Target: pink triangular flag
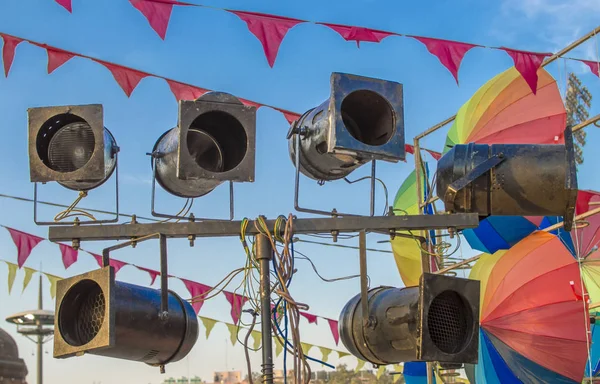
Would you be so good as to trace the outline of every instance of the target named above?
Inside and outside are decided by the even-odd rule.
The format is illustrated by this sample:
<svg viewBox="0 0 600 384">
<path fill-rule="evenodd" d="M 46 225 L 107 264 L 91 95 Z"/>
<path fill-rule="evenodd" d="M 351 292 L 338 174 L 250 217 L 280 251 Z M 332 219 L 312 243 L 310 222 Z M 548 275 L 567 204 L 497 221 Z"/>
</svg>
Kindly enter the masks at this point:
<svg viewBox="0 0 600 384">
<path fill-rule="evenodd" d="M 515 67 L 519 72 L 530 87 L 534 95 L 537 93 L 537 89 L 538 77 L 537 72 L 541 65 L 545 57 L 553 55 L 550 53 L 537 53 L 517 50 L 501 47 L 501 49 L 508 53 L 513 60 Z"/>
<path fill-rule="evenodd" d="M 303 312 L 299 312 L 299 314 L 307 319 L 310 324 L 314 324 L 313 323 L 317 324 L 317 316 L 309 313 Z"/>
<path fill-rule="evenodd" d="M 57 3 L 65 8 L 68 12 L 72 13 L 72 0 L 55 0 L 56 2 Z"/>
<path fill-rule="evenodd" d="M 126 265 L 130 265 L 128 263 L 117 260 L 111 259 L 109 259 L 109 265 L 112 266 L 115 270 L 115 274 L 119 272 L 120 269 Z M 103 257 L 100 255 L 89 252 L 88 253 L 95 258 L 98 265 L 102 268 L 103 266 Z"/>
<path fill-rule="evenodd" d="M 150 276 L 151 277 L 151 281 L 150 285 L 152 285 L 154 284 L 157 277 L 158 276 L 160 275 L 160 272 L 158 271 L 142 267 L 136 265 L 134 266 L 140 270 L 147 272 Z"/>
<path fill-rule="evenodd" d="M 592 73 L 599 77 L 600 77 L 600 66 L 598 61 L 596 61 L 580 60 L 584 63 L 589 67 Z"/>
<path fill-rule="evenodd" d="M 328 27 L 332 29 L 338 33 L 347 41 L 356 41 L 358 47 L 361 42 L 373 42 L 377 43 L 382 41 L 385 38 L 392 35 L 396 35 L 395 33 L 378 30 L 371 29 L 363 27 L 340 25 L 336 24 L 322 23 L 318 23 Z"/>
<path fill-rule="evenodd" d="M 63 266 L 64 264 L 65 269 L 68 269 L 71 265 L 77 261 L 78 257 L 78 251 L 74 248 L 65 244 L 59 244 L 60 249 L 62 256 Z"/>
<path fill-rule="evenodd" d="M 177 101 L 184 100 L 195 100 L 204 94 L 208 92 L 208 90 L 196 87 L 186 84 L 178 82 L 171 80 L 166 80 L 171 90 Z"/>
<path fill-rule="evenodd" d="M 237 16 L 246 23 L 250 32 L 256 36 L 262 45 L 266 57 L 270 67 L 273 67 L 281 43 L 289 29 L 300 23 L 305 22 L 304 20 L 295 19 L 279 16 L 250 12 L 234 11 L 228 10 Z"/>
<path fill-rule="evenodd" d="M 2 55 L 3 59 L 5 76 L 7 77 L 14 59 L 16 47 L 23 41 L 22 39 L 0 33 L 0 37 L 4 40 Z"/>
<path fill-rule="evenodd" d="M 30 234 L 7 227 L 5 227 L 9 232 L 15 245 L 16 245 L 18 253 L 18 265 L 20 269 L 22 267 L 29 256 L 33 248 L 39 244 L 45 238 L 43 238 Z"/>
<path fill-rule="evenodd" d="M 47 52 L 48 60 L 47 70 L 48 74 L 50 74 L 59 67 L 69 60 L 75 56 L 75 54 L 55 48 L 54 47 L 44 46 Z"/>
<path fill-rule="evenodd" d="M 284 116 L 286 120 L 287 120 L 289 124 L 293 124 L 292 123 L 300 118 L 300 115 L 296 113 L 284 110 L 279 110 Z"/>
<path fill-rule="evenodd" d="M 117 82 L 129 98 L 133 91 L 137 86 L 142 79 L 150 75 L 146 73 L 129 68 L 114 64 L 98 60 L 95 60 L 100 63 L 110 70 L 114 77 Z"/>
<path fill-rule="evenodd" d="M 256 107 L 257 109 L 261 107 L 262 105 L 262 104 L 249 100 L 241 98 L 238 99 L 243 103 L 243 104 L 247 106 Z"/>
<path fill-rule="evenodd" d="M 249 299 L 248 297 L 225 291 L 222 292 L 225 294 L 227 300 L 231 306 L 231 311 L 230 313 L 234 324 L 238 324 L 242 312 L 242 308 Z"/>
<path fill-rule="evenodd" d="M 337 346 L 339 342 L 339 334 L 338 325 L 338 321 L 331 319 L 327 319 L 328 322 L 333 336 L 336 344 Z"/>
<path fill-rule="evenodd" d="M 175 0 L 129 0 L 132 5 L 141 12 L 148 21 L 150 25 L 160 37 L 163 41 L 165 38 L 172 11 L 174 5 L 189 5 L 191 4 L 182 3 Z"/>
<path fill-rule="evenodd" d="M 437 57 L 441 64 L 445 66 L 452 74 L 458 85 L 458 74 L 461 62 L 465 54 L 471 49 L 477 46 L 477 45 L 460 42 L 438 39 L 414 36 L 410 36 L 424 44 L 429 52 Z"/>
<path fill-rule="evenodd" d="M 188 280 L 180 278 L 180 279 L 184 284 L 194 300 L 199 300 L 192 303 L 192 305 L 197 315 L 204 303 L 204 301 L 200 296 L 204 294 L 212 289 L 212 287 L 203 284 Z"/>
<path fill-rule="evenodd" d="M 430 150 L 425 150 L 436 160 L 441 160 L 439 159 L 443 156 L 442 155 L 441 153 Z"/>
</svg>

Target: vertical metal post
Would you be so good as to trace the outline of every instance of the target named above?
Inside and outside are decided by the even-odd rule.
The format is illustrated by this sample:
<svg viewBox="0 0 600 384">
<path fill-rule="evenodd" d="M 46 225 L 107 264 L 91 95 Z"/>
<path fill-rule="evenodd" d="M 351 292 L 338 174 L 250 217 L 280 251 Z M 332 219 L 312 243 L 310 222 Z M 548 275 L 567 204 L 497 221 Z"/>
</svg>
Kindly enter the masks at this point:
<svg viewBox="0 0 600 384">
<path fill-rule="evenodd" d="M 168 316 L 168 299 L 169 295 L 168 286 L 168 268 L 167 245 L 167 239 L 165 235 L 159 234 L 160 252 L 160 263 L 161 279 L 160 283 L 161 287 L 161 316 Z"/>
<path fill-rule="evenodd" d="M 37 337 L 37 384 L 43 384 L 43 343 L 42 326 L 41 322 L 38 318 L 37 325 L 38 334 Z M 38 309 L 42 310 L 43 306 L 42 285 L 42 275 L 40 272 L 39 281 L 38 304 Z"/>
<path fill-rule="evenodd" d="M 270 265 L 273 255 L 273 250 L 271 240 L 265 235 L 259 234 L 255 236 L 256 256 L 260 266 L 260 285 L 261 307 L 262 354 L 262 374 L 263 378 L 262 383 L 269 384 L 273 384 L 273 362 L 272 335 L 271 331 L 272 327 L 271 316 Z"/>
<path fill-rule="evenodd" d="M 364 326 L 368 326 L 370 322 L 369 310 L 368 309 L 368 290 L 367 267 L 366 237 L 366 231 L 363 230 L 359 232 L 359 262 L 360 274 L 361 296 L 361 310 L 363 314 L 363 318 L 365 323 Z"/>
</svg>

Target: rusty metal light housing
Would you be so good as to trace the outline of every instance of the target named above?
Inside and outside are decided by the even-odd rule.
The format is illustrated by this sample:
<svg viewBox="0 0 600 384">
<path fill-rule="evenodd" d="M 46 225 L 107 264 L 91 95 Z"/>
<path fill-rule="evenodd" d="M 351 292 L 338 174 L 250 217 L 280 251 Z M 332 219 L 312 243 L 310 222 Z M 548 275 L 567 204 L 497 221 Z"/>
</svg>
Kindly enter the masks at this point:
<svg viewBox="0 0 600 384">
<path fill-rule="evenodd" d="M 114 268 L 109 266 L 80 275 L 58 281 L 57 286 L 54 349 L 54 358 L 66 358 L 86 353 L 121 359 L 143 362 L 153 366 L 162 365 L 180 360 L 190 352 L 198 337 L 198 321 L 192 305 L 170 290 L 168 300 L 168 315 L 161 314 L 161 295 L 160 290 L 115 281 Z"/>
<path fill-rule="evenodd" d="M 156 181 L 168 192 L 179 197 L 192 198 L 206 195 L 224 181 L 253 182 L 255 173 L 256 107 L 246 106 L 233 95 L 219 92 L 209 92 L 194 101 L 181 101 L 179 105 L 179 119 L 178 126 L 168 131 L 157 140 L 153 150 Z"/>
<path fill-rule="evenodd" d="M 450 363 L 478 363 L 480 281 L 426 273 L 421 276 L 420 286 L 403 288 L 381 287 L 371 289 L 368 294 L 368 316 L 362 313 L 360 294 L 351 299 L 342 310 L 339 322 L 340 337 L 345 347 L 356 357 L 374 364 L 381 365 L 412 361 L 436 361 Z"/>
<path fill-rule="evenodd" d="M 116 155 L 119 149 L 113 135 L 103 126 L 103 105 L 80 105 L 28 108 L 28 128 L 30 171 L 30 181 L 35 182 L 46 182 L 55 181 L 67 188 L 79 191 L 85 191 L 93 189 L 101 185 L 110 178 L 116 167 Z"/>
<path fill-rule="evenodd" d="M 292 124 L 288 138 L 290 158 L 295 164 L 296 142 L 300 137 L 300 170 L 305 176 L 318 180 L 337 180 L 345 177 L 357 168 L 371 160 L 381 160 L 395 162 L 405 159 L 404 138 L 403 90 L 401 83 L 341 73 L 332 73 L 330 80 L 331 84 L 330 97 L 320 105 L 308 111 Z"/>
</svg>

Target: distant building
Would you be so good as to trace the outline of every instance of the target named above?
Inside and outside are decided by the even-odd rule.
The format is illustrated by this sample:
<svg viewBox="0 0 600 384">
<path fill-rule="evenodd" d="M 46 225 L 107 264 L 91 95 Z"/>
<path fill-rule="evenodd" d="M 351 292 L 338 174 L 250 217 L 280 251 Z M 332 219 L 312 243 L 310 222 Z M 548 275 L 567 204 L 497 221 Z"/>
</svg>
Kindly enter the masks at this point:
<svg viewBox="0 0 600 384">
<path fill-rule="evenodd" d="M 228 371 L 226 372 L 214 372 L 214 384 L 242 384 L 242 373 L 239 371 Z"/>
<path fill-rule="evenodd" d="M 22 359 L 18 355 L 18 348 L 16 343 L 12 337 L 8 333 L 1 329 L 0 330 L 0 384 L 27 384 L 26 379 L 28 372 L 26 365 Z"/>
</svg>

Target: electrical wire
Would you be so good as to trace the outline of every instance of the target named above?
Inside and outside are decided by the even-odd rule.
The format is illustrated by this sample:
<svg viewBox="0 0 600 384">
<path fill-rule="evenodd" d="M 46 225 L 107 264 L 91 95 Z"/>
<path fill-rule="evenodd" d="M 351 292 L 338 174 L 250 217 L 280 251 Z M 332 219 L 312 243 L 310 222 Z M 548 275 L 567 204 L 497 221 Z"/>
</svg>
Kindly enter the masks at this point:
<svg viewBox="0 0 600 384">
<path fill-rule="evenodd" d="M 94 221 L 98 221 L 92 214 L 81 208 L 75 208 L 79 203 L 83 199 L 88 196 L 87 191 L 80 191 L 78 196 L 75 200 L 71 205 L 67 207 L 67 209 L 55 215 L 54 220 L 55 222 L 59 222 L 67 218 L 72 217 L 83 216 L 88 218 Z"/>
<path fill-rule="evenodd" d="M 348 280 L 361 277 L 360 276 L 360 274 L 356 275 L 352 275 L 335 278 L 328 279 L 323 277 L 319 272 L 316 267 L 314 263 L 309 257 L 302 253 L 298 251 L 294 251 L 302 256 L 298 258 L 308 261 L 311 265 L 315 273 L 319 278 L 325 282 L 331 283 L 339 281 Z M 367 278 L 369 279 L 368 275 Z"/>
</svg>

